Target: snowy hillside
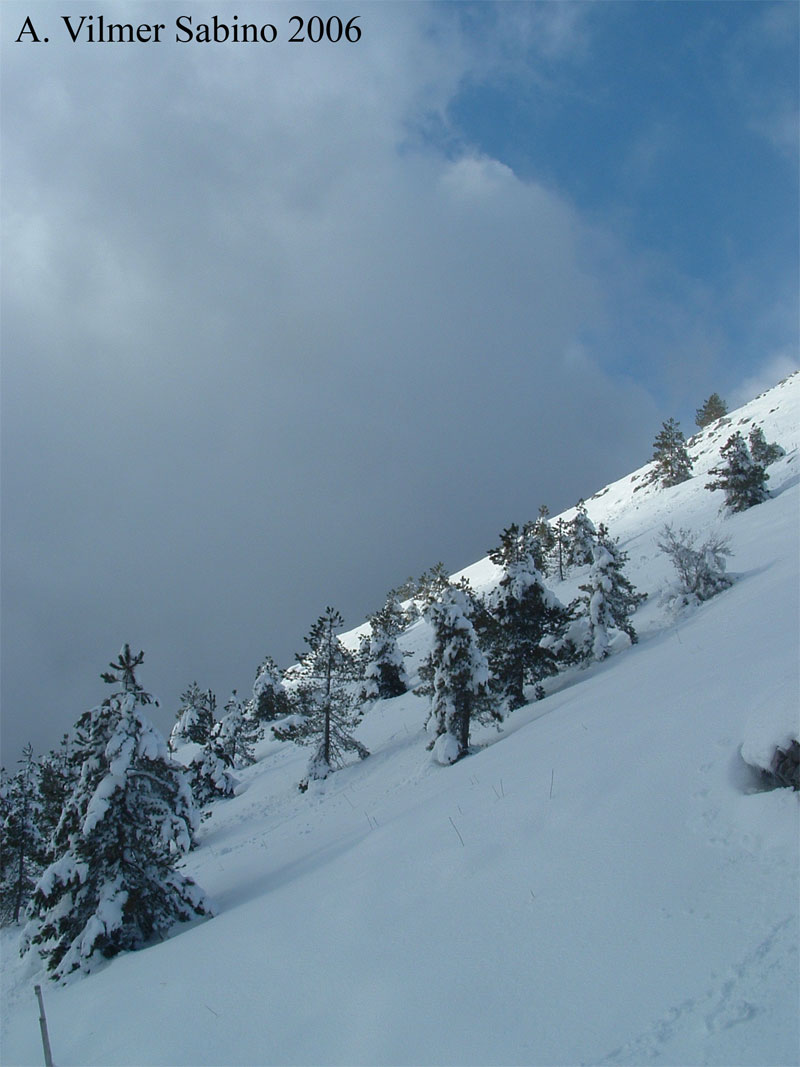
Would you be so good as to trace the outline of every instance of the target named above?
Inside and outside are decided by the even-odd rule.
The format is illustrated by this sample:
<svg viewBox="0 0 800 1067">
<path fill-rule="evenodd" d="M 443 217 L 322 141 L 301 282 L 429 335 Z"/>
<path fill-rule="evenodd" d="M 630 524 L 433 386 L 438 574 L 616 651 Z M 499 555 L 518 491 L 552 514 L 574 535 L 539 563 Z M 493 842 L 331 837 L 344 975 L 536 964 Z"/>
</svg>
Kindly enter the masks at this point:
<svg viewBox="0 0 800 1067">
<path fill-rule="evenodd" d="M 434 764 L 426 747 L 426 701 L 411 693 L 373 706 L 358 731 L 372 755 L 299 793 L 308 753 L 290 743 L 264 742 L 238 796 L 215 805 L 185 866 L 214 902 L 216 917 L 181 928 L 166 942 L 113 960 L 91 976 L 43 988 L 56 1064 L 798 1064 L 799 795 L 787 789 L 760 792 L 758 774 L 742 760 L 741 747 L 768 752 L 798 728 L 798 519 L 800 515 L 800 373 L 692 438 L 693 478 L 668 490 L 645 484 L 646 467 L 586 499 L 590 518 L 605 523 L 630 556 L 627 573 L 648 599 L 635 616 L 639 645 L 619 639 L 609 660 L 546 680 L 547 697 L 515 711 L 500 728 L 475 731 L 476 753 L 449 768 Z M 674 572 L 656 543 L 665 521 L 701 534 L 715 530 L 731 538 L 733 587 L 698 607 L 673 615 L 661 597 Z M 787 453 L 769 468 L 771 499 L 737 515 L 722 512 L 723 493 L 703 488 L 728 436 L 756 424 Z M 14 930 L 3 932 L 3 1064 L 42 1063 L 34 985 L 43 973 L 16 956 Z M 405 636 L 409 673 L 413 676 L 428 646 L 428 628 L 420 621 Z M 490 587 L 500 572 L 486 559 L 463 571 L 477 590 Z M 575 596 L 586 570 L 550 584 L 564 604 Z"/>
</svg>

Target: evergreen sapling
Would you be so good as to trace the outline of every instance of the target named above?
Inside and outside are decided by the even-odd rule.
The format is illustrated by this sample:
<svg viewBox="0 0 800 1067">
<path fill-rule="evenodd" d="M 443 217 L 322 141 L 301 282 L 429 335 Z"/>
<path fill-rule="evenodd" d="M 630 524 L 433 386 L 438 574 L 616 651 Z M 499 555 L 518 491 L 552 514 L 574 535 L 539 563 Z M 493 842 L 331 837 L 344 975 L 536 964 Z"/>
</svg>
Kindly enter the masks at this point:
<svg viewBox="0 0 800 1067">
<path fill-rule="evenodd" d="M 692 463 L 687 451 L 685 438 L 677 422 L 672 417 L 662 424 L 661 430 L 654 440 L 652 459 L 655 465 L 648 480 L 650 482 L 658 482 L 664 487 L 669 488 L 682 483 L 691 477 Z"/>
<path fill-rule="evenodd" d="M 300 784 L 301 792 L 308 788 L 308 780 L 321 780 L 345 762 L 346 754 L 353 752 L 362 760 L 369 755 L 368 749 L 352 735 L 359 721 L 357 701 L 352 691 L 354 672 L 352 655 L 340 642 L 337 635 L 343 624 L 342 614 L 329 606 L 314 624 L 305 639 L 310 651 L 297 656 L 300 666 L 297 674 L 296 703 L 299 713 L 272 727 L 275 738 L 315 746 L 309 762 L 307 777 Z"/>
<path fill-rule="evenodd" d="M 724 462 L 710 470 L 709 474 L 716 476 L 705 487 L 710 490 L 722 489 L 725 493 L 725 506 L 732 512 L 739 512 L 760 504 L 770 496 L 765 484 L 769 478 L 762 464 L 754 460 L 741 433 L 737 432 L 730 437 L 720 451 L 721 458 Z"/>
<path fill-rule="evenodd" d="M 607 528 L 601 524 L 593 550 L 593 562 L 587 583 L 579 587 L 584 594 L 572 607 L 574 613 L 583 623 L 583 632 L 576 642 L 575 627 L 571 628 L 571 639 L 576 646 L 577 659 L 601 661 L 610 654 L 611 630 L 625 632 L 632 644 L 637 643 L 638 638 L 630 618 L 637 608 L 646 598 L 646 594 L 638 593 L 622 570 L 629 556 L 618 547 L 617 541 L 610 538 Z"/>
<path fill-rule="evenodd" d="M 366 700 L 390 699 L 406 692 L 408 687 L 402 652 L 398 647 L 397 637 L 404 627 L 405 617 L 398 601 L 390 595 L 383 609 L 370 618 L 370 636 L 367 643 L 367 651 L 362 698 Z"/>
</svg>

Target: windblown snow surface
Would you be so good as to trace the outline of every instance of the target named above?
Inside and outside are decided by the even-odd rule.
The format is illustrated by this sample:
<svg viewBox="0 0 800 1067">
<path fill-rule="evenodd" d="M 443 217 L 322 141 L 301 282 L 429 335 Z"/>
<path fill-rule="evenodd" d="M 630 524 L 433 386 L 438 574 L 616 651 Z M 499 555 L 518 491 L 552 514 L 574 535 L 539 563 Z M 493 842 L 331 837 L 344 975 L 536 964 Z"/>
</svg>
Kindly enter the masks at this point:
<svg viewBox="0 0 800 1067">
<path fill-rule="evenodd" d="M 477 732 L 475 754 L 449 768 L 432 763 L 423 729 L 427 702 L 411 694 L 373 705 L 358 731 L 373 755 L 298 793 L 309 750 L 265 741 L 238 797 L 216 804 L 185 867 L 215 901 L 216 917 L 179 928 L 169 940 L 111 961 L 92 976 L 43 986 L 54 1058 L 58 1065 L 173 1064 L 798 1064 L 798 793 L 762 790 L 740 751 L 766 755 L 798 731 L 798 534 L 800 375 L 796 375 L 693 438 L 694 477 L 671 490 L 645 486 L 646 467 L 587 500 L 590 518 L 605 522 L 630 555 L 628 575 L 650 597 L 634 617 L 641 643 L 615 640 L 610 660 L 548 680 L 546 698 L 518 710 L 496 731 Z M 655 544 L 666 521 L 700 534 L 717 531 L 730 537 L 735 585 L 711 601 L 675 617 L 661 599 L 674 574 Z M 756 423 L 788 453 L 770 469 L 771 500 L 737 515 L 722 512 L 723 494 L 703 487 L 728 435 Z M 18 960 L 14 930 L 3 932 L 4 1065 L 42 1063 L 34 983 L 45 979 L 34 962 Z M 429 644 L 426 626 L 418 622 L 404 640 L 412 679 Z M 486 559 L 465 572 L 480 590 L 497 578 Z M 551 585 L 565 604 L 574 596 L 586 572 Z"/>
</svg>

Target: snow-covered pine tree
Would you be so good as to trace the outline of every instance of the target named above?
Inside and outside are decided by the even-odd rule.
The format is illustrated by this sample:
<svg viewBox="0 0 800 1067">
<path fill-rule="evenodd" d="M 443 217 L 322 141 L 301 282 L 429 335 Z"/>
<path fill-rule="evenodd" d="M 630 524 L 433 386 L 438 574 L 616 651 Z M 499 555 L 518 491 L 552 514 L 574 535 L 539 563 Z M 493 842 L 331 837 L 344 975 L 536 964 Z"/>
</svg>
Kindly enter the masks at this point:
<svg viewBox="0 0 800 1067">
<path fill-rule="evenodd" d="M 238 782 L 231 772 L 233 763 L 226 746 L 227 738 L 218 736 L 216 730 L 213 729 L 202 750 L 194 755 L 187 769 L 193 796 L 198 807 L 204 808 L 214 800 L 234 795 Z"/>
<path fill-rule="evenodd" d="M 422 614 L 429 623 L 433 634 L 433 647 L 418 672 L 423 682 L 415 691 L 417 696 L 432 698 L 426 726 L 433 737 L 428 745 L 436 762 L 445 765 L 457 762 L 469 753 L 469 735 L 472 722 L 501 722 L 503 717 L 489 684 L 489 663 L 481 648 L 475 624 L 476 617 L 483 614 L 483 609 L 465 578 L 457 585 L 448 584 L 437 600 L 429 600 Z"/>
<path fill-rule="evenodd" d="M 576 515 L 567 525 L 566 567 L 587 565 L 593 561 L 593 548 L 596 536 L 596 529 L 587 512 L 585 503 L 582 498 L 576 505 Z"/>
<path fill-rule="evenodd" d="M 46 856 L 46 843 L 40 827 L 41 801 L 39 790 L 39 768 L 33 756 L 32 746 L 28 744 L 23 751 L 19 770 L 11 777 L 3 780 L 0 790 L 0 923 L 18 923 L 44 865 Z"/>
<path fill-rule="evenodd" d="M 80 764 L 76 762 L 69 734 L 65 734 L 58 748 L 50 751 L 40 762 L 38 778 L 40 806 L 38 822 L 48 851 L 68 798 L 76 785 L 80 772 Z M 54 857 L 48 853 L 48 863 Z"/>
<path fill-rule="evenodd" d="M 765 484 L 769 477 L 762 465 L 754 460 L 741 433 L 737 431 L 719 451 L 724 462 L 710 470 L 709 474 L 717 476 L 705 485 L 708 490 L 722 489 L 726 494 L 725 505 L 731 512 L 740 512 L 761 503 L 770 496 Z"/>
<path fill-rule="evenodd" d="M 691 478 L 692 462 L 686 448 L 686 441 L 678 422 L 671 418 L 662 424 L 662 428 L 654 440 L 652 460 L 656 463 L 648 481 L 660 483 L 664 487 L 675 486 Z"/>
<path fill-rule="evenodd" d="M 707 426 L 728 413 L 727 405 L 715 391 L 705 400 L 703 404 L 696 412 L 695 423 L 701 429 Z"/>
<path fill-rule="evenodd" d="M 678 575 L 678 586 L 669 592 L 668 598 L 680 606 L 702 602 L 725 590 L 733 584 L 733 580 L 726 572 L 726 560 L 731 554 L 728 540 L 716 534 L 709 535 L 703 543 L 696 547 L 697 535 L 681 528 L 677 532 L 667 523 L 661 532 L 658 546 L 672 561 Z"/>
<path fill-rule="evenodd" d="M 612 540 L 606 527 L 602 523 L 597 532 L 597 539 L 593 549 L 593 562 L 587 583 L 579 587 L 584 595 L 571 605 L 572 615 L 584 624 L 581 628 L 571 627 L 571 639 L 575 646 L 577 660 L 602 660 L 610 654 L 610 630 L 615 629 L 627 634 L 632 645 L 639 640 L 629 617 L 646 598 L 646 594 L 637 592 L 631 582 L 623 573 L 623 568 L 628 559 L 628 554 L 619 548 L 617 540 Z M 580 638 L 576 637 L 576 629 L 581 629 Z"/>
<path fill-rule="evenodd" d="M 403 658 L 396 639 L 405 626 L 405 617 L 399 602 L 390 594 L 383 608 L 370 618 L 370 630 L 362 696 L 363 700 L 389 699 L 405 693 L 408 687 Z"/>
<path fill-rule="evenodd" d="M 300 714 L 272 727 L 275 738 L 315 746 L 308 767 L 308 778 L 299 784 L 302 791 L 307 788 L 308 779 L 321 780 L 344 763 L 346 754 L 353 752 L 362 760 L 369 755 L 368 749 L 351 734 L 358 722 L 357 700 L 352 692 L 353 667 L 352 655 L 340 642 L 337 635 L 343 624 L 342 614 L 329 606 L 312 626 L 305 640 L 309 647 L 309 652 L 296 655 L 301 666 L 295 676 L 299 679 L 296 691 L 296 705 Z"/>
<path fill-rule="evenodd" d="M 568 556 L 569 536 L 568 524 L 560 517 L 551 527 L 553 534 L 553 545 L 550 556 L 550 571 L 558 575 L 560 581 L 564 580 L 568 565 L 567 560 Z"/>
<path fill-rule="evenodd" d="M 769 466 L 786 454 L 784 448 L 776 442 L 767 443 L 762 427 L 755 425 L 751 428 L 748 439 L 750 451 L 753 461 L 765 468 Z"/>
<path fill-rule="evenodd" d="M 136 680 L 135 671 L 143 660 L 143 653 L 133 656 L 127 644 L 103 680 L 121 687 L 98 707 L 83 715 L 76 726 L 76 744 L 83 757 L 80 776 L 57 827 L 54 844 L 57 858 L 41 875 L 30 903 L 22 950 L 38 949 L 54 978 L 62 979 L 75 970 L 90 971 L 100 959 L 143 946 L 153 938 L 164 934 L 174 923 L 210 913 L 203 890 L 176 869 L 180 855 L 190 849 L 196 823 L 195 805 L 183 769 L 170 760 L 164 740 L 151 724 L 142 709 L 153 701 Z"/>
<path fill-rule="evenodd" d="M 284 685 L 282 673 L 275 662 L 270 656 L 266 656 L 257 670 L 252 695 L 255 719 L 260 723 L 270 722 L 284 717 L 291 713 L 291 701 Z"/>
<path fill-rule="evenodd" d="M 358 645 L 356 650 L 352 652 L 354 671 L 354 680 L 364 681 L 370 660 L 370 635 L 366 633 L 361 633 L 358 637 Z"/>
<path fill-rule="evenodd" d="M 541 646 L 543 638 L 556 636 L 564 629 L 567 617 L 565 608 L 545 585 L 536 561 L 538 539 L 524 537 L 515 523 L 501 533 L 500 545 L 489 551 L 490 561 L 503 568 L 503 576 L 488 598 L 486 605 L 489 618 L 485 627 L 481 627 L 487 646 L 492 688 L 511 711 L 525 704 L 524 685 L 536 683 L 557 672 L 557 659 L 551 648 Z"/>
<path fill-rule="evenodd" d="M 522 529 L 522 537 L 530 546 L 537 569 L 545 576 L 548 572 L 550 556 L 556 544 L 556 535 L 549 521 L 549 510 L 547 505 L 541 505 L 536 519 L 525 523 Z"/>
<path fill-rule="evenodd" d="M 172 729 L 169 740 L 169 747 L 173 751 L 180 745 L 188 743 L 205 744 L 213 727 L 217 700 L 211 690 L 202 691 L 195 680 L 181 696 L 181 703 L 176 716 L 176 722 Z"/>
<path fill-rule="evenodd" d="M 471 725 L 473 721 L 484 723 L 502 721 L 502 715 L 490 690 L 488 661 L 480 646 L 473 619 L 479 607 L 466 582 L 456 585 L 448 584 L 437 600 L 429 600 L 423 612 L 433 631 L 433 647 L 419 673 L 425 684 L 416 691 L 432 698 L 426 726 L 434 735 L 429 745 L 437 762 L 450 765 L 468 754 Z"/>
<path fill-rule="evenodd" d="M 448 572 L 444 562 L 440 561 L 422 573 L 417 581 L 415 599 L 427 602 L 438 598 L 441 593 L 450 583 Z"/>
<path fill-rule="evenodd" d="M 224 713 L 212 729 L 211 736 L 215 742 L 216 750 L 227 761 L 229 766 L 239 768 L 251 765 L 255 760 L 253 745 L 259 733 L 258 723 L 254 717 L 254 705 L 250 702 L 245 702 L 239 699 L 235 688 L 224 707 Z"/>
</svg>

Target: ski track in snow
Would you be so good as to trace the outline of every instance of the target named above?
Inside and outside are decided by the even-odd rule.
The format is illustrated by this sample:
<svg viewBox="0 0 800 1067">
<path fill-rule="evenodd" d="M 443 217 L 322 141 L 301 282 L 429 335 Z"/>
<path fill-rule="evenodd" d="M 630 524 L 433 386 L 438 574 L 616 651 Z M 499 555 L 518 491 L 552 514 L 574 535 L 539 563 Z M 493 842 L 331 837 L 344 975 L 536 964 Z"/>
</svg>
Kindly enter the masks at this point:
<svg viewBox="0 0 800 1067">
<path fill-rule="evenodd" d="M 697 1031 L 701 1023 L 708 1033 L 731 1029 L 749 1021 L 764 1011 L 762 990 L 765 974 L 776 971 L 781 979 L 790 977 L 798 968 L 797 917 L 789 916 L 776 923 L 765 938 L 729 971 L 722 984 L 706 990 L 697 997 L 685 999 L 670 1009 L 638 1036 L 619 1047 L 597 1062 L 597 1067 L 607 1065 L 648 1063 L 660 1059 L 665 1063 L 678 1062 L 669 1059 L 669 1048 L 681 1029 Z"/>
</svg>

